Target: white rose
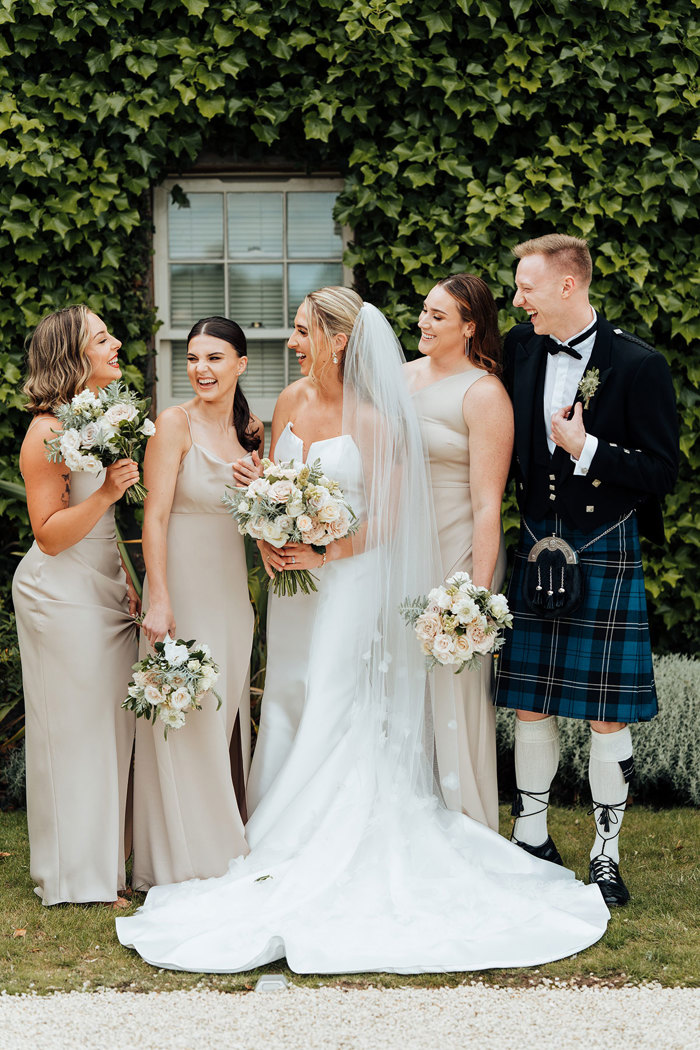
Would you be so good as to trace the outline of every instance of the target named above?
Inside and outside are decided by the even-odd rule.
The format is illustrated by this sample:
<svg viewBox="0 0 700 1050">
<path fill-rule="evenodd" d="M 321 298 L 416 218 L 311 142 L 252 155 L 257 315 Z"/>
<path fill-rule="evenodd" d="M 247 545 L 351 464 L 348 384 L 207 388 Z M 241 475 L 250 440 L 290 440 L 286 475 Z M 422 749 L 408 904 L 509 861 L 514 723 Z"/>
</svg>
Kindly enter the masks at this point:
<svg viewBox="0 0 700 1050">
<path fill-rule="evenodd" d="M 488 605 L 488 609 L 495 619 L 499 620 L 506 616 L 509 612 L 508 602 L 504 594 L 493 594 L 489 600 Z"/>
<path fill-rule="evenodd" d="M 240 500 L 235 508 L 238 513 L 246 514 L 250 509 L 250 503 L 246 500 Z"/>
<path fill-rule="evenodd" d="M 444 588 L 440 587 L 430 592 L 429 598 L 441 609 L 444 610 L 450 609 L 452 604 L 452 599 L 451 597 Z"/>
<path fill-rule="evenodd" d="M 261 519 L 256 519 L 256 520 L 249 522 L 248 525 L 241 529 L 242 532 L 246 533 L 256 540 L 263 538 L 263 531 Z"/>
<path fill-rule="evenodd" d="M 314 528 L 314 522 L 310 516 L 306 514 L 301 514 L 297 519 L 296 523 L 301 533 L 305 534 Z"/>
<path fill-rule="evenodd" d="M 77 409 L 89 407 L 92 408 L 99 404 L 98 398 L 88 389 L 86 389 L 72 399 L 71 406 Z"/>
<path fill-rule="evenodd" d="M 465 572 L 457 572 L 446 581 L 447 585 L 454 585 L 461 587 L 471 584 L 471 578 L 469 574 Z"/>
<path fill-rule="evenodd" d="M 280 515 L 276 520 L 279 527 L 284 531 L 288 533 L 290 532 L 294 525 L 294 521 L 292 517 L 288 515 Z"/>
<path fill-rule="evenodd" d="M 189 657 L 189 651 L 185 645 L 179 644 L 174 640 L 170 638 L 166 638 L 164 645 L 164 653 L 165 657 L 171 665 L 179 666 L 187 661 Z"/>
<path fill-rule="evenodd" d="M 156 432 L 156 428 L 154 422 L 150 419 L 145 419 L 142 425 L 141 431 L 145 436 L 149 437 L 153 436 Z"/>
<path fill-rule="evenodd" d="M 138 416 L 138 412 L 133 405 L 126 403 L 118 403 L 109 407 L 104 414 L 104 417 L 107 422 L 116 426 L 123 421 L 132 421 Z"/>
<path fill-rule="evenodd" d="M 446 635 L 441 633 L 436 636 L 432 643 L 432 653 L 439 662 L 443 664 L 451 663 L 454 653 L 455 648 L 453 639 Z"/>
<path fill-rule="evenodd" d="M 185 714 L 180 710 L 176 710 L 162 705 L 159 710 L 159 718 L 169 729 L 180 729 L 185 723 Z"/>
<path fill-rule="evenodd" d="M 150 684 L 145 686 L 144 690 L 144 694 L 147 701 L 152 704 L 157 705 L 163 703 L 163 697 L 160 691 L 153 685 Z"/>
<path fill-rule="evenodd" d="M 319 520 L 325 523 L 333 522 L 339 518 L 341 509 L 339 504 L 332 500 L 322 507 L 318 514 Z"/>
<path fill-rule="evenodd" d="M 300 498 L 297 499 L 293 498 L 287 503 L 287 512 L 290 517 L 295 518 L 303 515 L 305 507 L 300 493 Z"/>
<path fill-rule="evenodd" d="M 101 459 L 90 453 L 81 457 L 81 469 L 86 472 L 96 475 L 103 469 L 103 465 Z"/>
<path fill-rule="evenodd" d="M 331 498 L 329 492 L 324 487 L 317 485 L 309 485 L 305 493 L 308 506 L 314 511 L 318 511 L 328 503 Z"/>
<path fill-rule="evenodd" d="M 280 526 L 278 522 L 274 521 L 265 521 L 262 526 L 262 538 L 272 545 L 279 548 L 285 545 L 289 541 L 289 536 Z"/>
<path fill-rule="evenodd" d="M 187 663 L 188 670 L 192 671 L 196 671 L 200 670 L 201 666 L 201 662 L 197 659 L 190 659 Z"/>
<path fill-rule="evenodd" d="M 292 481 L 284 479 L 276 481 L 270 485 L 268 495 L 271 500 L 280 503 L 286 503 L 292 496 L 294 489 Z"/>
<path fill-rule="evenodd" d="M 70 471 L 78 472 L 83 470 L 83 457 L 79 452 L 73 449 L 68 449 L 64 454 L 64 462 Z"/>
<path fill-rule="evenodd" d="M 251 494 L 255 496 L 265 495 L 271 487 L 269 481 L 262 477 L 254 480 L 248 487 L 247 491 L 249 495 Z"/>
<path fill-rule="evenodd" d="M 167 703 L 175 710 L 180 711 L 187 709 L 191 704 L 191 697 L 187 689 L 181 687 L 172 692 Z"/>
<path fill-rule="evenodd" d="M 74 428 L 70 428 L 62 432 L 60 439 L 60 446 L 62 454 L 69 450 L 76 450 L 80 447 L 81 439 L 80 432 Z"/>
<path fill-rule="evenodd" d="M 80 430 L 80 440 L 82 448 L 89 448 L 96 444 L 101 434 L 100 426 L 96 421 L 90 421 Z"/>
</svg>

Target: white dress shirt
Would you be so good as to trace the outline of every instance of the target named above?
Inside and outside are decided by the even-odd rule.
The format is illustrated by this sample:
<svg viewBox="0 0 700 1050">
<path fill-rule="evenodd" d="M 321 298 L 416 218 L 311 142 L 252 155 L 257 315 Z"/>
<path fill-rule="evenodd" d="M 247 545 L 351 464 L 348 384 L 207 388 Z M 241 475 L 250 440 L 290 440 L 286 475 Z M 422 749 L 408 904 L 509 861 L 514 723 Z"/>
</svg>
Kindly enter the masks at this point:
<svg viewBox="0 0 700 1050">
<path fill-rule="evenodd" d="M 548 354 L 545 378 L 543 402 L 544 420 L 549 451 L 552 455 L 557 447 L 551 436 L 551 420 L 555 412 L 568 405 L 572 405 L 576 396 L 579 384 L 588 365 L 597 333 L 596 329 L 589 337 L 577 344 L 575 348 L 581 355 L 580 361 L 563 352 L 555 355 Z M 583 449 L 577 461 L 572 455 L 571 460 L 575 463 L 574 475 L 586 475 L 598 446 L 598 439 L 587 433 Z M 574 339 L 594 323 L 597 317 L 596 312 L 592 309 L 592 318 L 582 330 L 569 338 Z M 552 336 L 554 341 L 564 345 L 562 341 Z"/>
</svg>

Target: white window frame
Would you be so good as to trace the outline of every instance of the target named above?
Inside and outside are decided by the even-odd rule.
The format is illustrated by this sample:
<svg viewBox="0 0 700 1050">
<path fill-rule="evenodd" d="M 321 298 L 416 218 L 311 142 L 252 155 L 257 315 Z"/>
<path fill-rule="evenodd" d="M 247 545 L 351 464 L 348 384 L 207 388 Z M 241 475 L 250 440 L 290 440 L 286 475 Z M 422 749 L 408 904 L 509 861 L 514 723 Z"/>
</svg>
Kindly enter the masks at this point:
<svg viewBox="0 0 700 1050">
<path fill-rule="evenodd" d="M 159 412 L 179 402 L 171 393 L 172 341 L 185 341 L 190 328 L 173 327 L 170 323 L 170 265 L 168 243 L 168 206 L 172 187 L 179 186 L 185 193 L 196 192 L 224 193 L 229 192 L 340 192 L 345 184 L 341 178 L 250 176 L 192 176 L 184 178 L 168 178 L 154 190 L 154 300 L 159 325 L 155 339 L 157 381 L 156 386 L 156 404 Z M 288 340 L 290 328 L 243 328 L 253 351 L 256 341 Z M 271 420 L 275 398 L 250 398 L 250 409 L 267 424 Z M 351 228 L 343 226 L 341 230 L 343 257 L 351 237 Z M 343 282 L 347 287 L 352 285 L 352 270 L 343 263 Z M 286 351 L 285 374 L 289 383 L 298 376 L 289 370 L 289 352 Z M 225 302 L 228 303 L 228 256 L 223 260 L 226 295 Z M 284 305 L 284 318 L 288 313 L 288 290 L 286 278 L 283 283 Z M 286 274 L 287 253 L 286 230 L 284 230 L 282 259 Z M 315 262 L 315 258 L 303 259 L 295 256 L 288 258 L 290 262 Z M 185 264 L 189 259 L 176 260 Z M 196 259 L 196 262 L 213 261 Z"/>
</svg>

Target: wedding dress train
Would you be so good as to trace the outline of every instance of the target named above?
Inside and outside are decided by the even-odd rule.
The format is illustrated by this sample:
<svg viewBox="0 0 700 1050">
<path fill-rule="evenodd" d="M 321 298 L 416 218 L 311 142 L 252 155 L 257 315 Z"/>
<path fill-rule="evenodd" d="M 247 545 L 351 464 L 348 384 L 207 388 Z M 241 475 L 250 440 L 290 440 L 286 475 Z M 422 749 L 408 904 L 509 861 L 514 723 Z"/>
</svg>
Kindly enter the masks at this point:
<svg viewBox="0 0 700 1050">
<path fill-rule="evenodd" d="M 154 966 L 205 972 L 244 971 L 283 957 L 294 972 L 443 972 L 540 964 L 582 950 L 603 935 L 609 914 L 597 886 L 582 886 L 571 872 L 535 858 L 459 812 L 448 811 L 426 783 L 424 752 L 426 731 L 403 704 L 410 692 L 424 705 L 424 675 L 416 641 L 398 621 L 395 604 L 387 613 L 386 567 L 403 559 L 409 588 L 425 577 L 409 544 L 401 554 L 394 538 L 411 506 L 407 503 L 393 508 L 394 522 L 354 557 L 329 563 L 318 572 L 318 594 L 272 599 L 268 638 L 270 653 L 260 735 L 251 773 L 251 818 L 247 828 L 250 855 L 232 861 L 226 876 L 155 887 L 135 916 L 117 919 L 118 938 Z M 358 515 L 372 522 L 379 515 L 369 496 L 390 484 L 378 477 L 382 459 L 369 460 L 357 429 L 311 446 L 308 461 L 320 458 L 325 472 L 340 483 Z M 277 445 L 276 460 L 302 459 L 302 444 L 288 424 Z M 377 600 L 378 580 L 384 588 L 382 603 Z M 368 488 L 367 470 L 376 472 Z"/>
</svg>

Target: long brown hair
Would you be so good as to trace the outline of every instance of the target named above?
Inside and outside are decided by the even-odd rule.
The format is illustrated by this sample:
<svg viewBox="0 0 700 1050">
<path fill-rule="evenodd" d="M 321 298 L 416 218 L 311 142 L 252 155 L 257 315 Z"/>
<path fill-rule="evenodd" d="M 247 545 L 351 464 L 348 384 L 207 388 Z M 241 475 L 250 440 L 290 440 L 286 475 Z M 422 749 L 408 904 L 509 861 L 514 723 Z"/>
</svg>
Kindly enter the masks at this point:
<svg viewBox="0 0 700 1050">
<path fill-rule="evenodd" d="M 90 335 L 88 320 L 89 309 L 83 305 L 73 305 L 45 316 L 39 323 L 33 333 L 28 347 L 28 368 L 27 379 L 23 389 L 28 398 L 26 409 L 33 414 L 48 412 L 52 413 L 62 404 L 69 402 L 73 396 L 84 389 L 91 374 L 91 366 L 86 350 Z"/>
<path fill-rule="evenodd" d="M 496 303 L 488 286 L 480 277 L 467 273 L 459 273 L 440 280 L 436 283 L 445 289 L 456 300 L 462 321 L 474 323 L 475 330 L 471 340 L 469 358 L 474 365 L 498 376 L 502 374 L 502 351 Z"/>
<path fill-rule="evenodd" d="M 220 339 L 233 347 L 238 357 L 248 357 L 247 342 L 244 332 L 236 322 L 221 316 L 213 316 L 196 321 L 187 337 L 187 345 L 197 336 L 204 334 Z M 233 406 L 233 422 L 239 443 L 248 453 L 260 447 L 260 437 L 251 431 L 251 412 L 246 398 L 238 382 L 235 390 Z"/>
</svg>

